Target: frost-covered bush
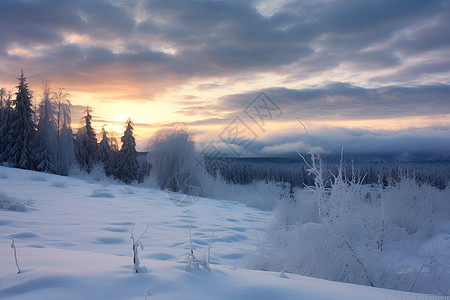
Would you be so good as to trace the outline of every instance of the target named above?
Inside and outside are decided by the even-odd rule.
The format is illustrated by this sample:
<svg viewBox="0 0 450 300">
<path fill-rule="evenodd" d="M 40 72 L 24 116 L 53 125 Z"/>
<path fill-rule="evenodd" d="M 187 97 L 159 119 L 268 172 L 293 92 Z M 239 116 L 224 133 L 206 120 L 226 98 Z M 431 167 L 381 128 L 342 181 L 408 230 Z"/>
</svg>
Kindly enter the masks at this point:
<svg viewBox="0 0 450 300">
<path fill-rule="evenodd" d="M 0 209 L 12 211 L 23 212 L 27 210 L 27 208 L 24 202 L 14 197 L 10 196 L 6 193 L 0 192 Z"/>
<path fill-rule="evenodd" d="M 192 242 L 191 228 L 191 224 L 189 221 L 189 236 L 190 248 L 189 252 L 181 255 L 179 257 L 177 260 L 179 262 L 186 263 L 185 269 L 188 271 L 211 271 L 210 264 L 210 256 L 213 234 L 211 234 L 208 245 L 206 249 L 203 254 L 203 257 L 198 258 L 194 252 L 194 248 Z"/>
<path fill-rule="evenodd" d="M 290 197 L 283 197 L 278 200 L 275 205 L 274 212 L 274 219 L 276 224 L 294 225 L 298 225 L 312 222 L 317 223 L 319 222 L 319 213 L 318 208 L 313 198 L 313 194 L 312 190 L 295 188 L 294 191 L 294 201 L 290 201 Z"/>
<path fill-rule="evenodd" d="M 434 229 L 433 218 L 433 195 L 440 192 L 427 184 L 419 185 L 414 178 L 408 178 L 404 177 L 401 181 L 390 186 L 383 190 L 381 199 L 383 203 L 385 222 L 394 229 L 405 231 L 405 234 L 415 236 L 420 240 L 431 237 Z"/>
<path fill-rule="evenodd" d="M 195 159 L 195 146 L 191 134 L 184 129 L 178 128 L 171 129 L 167 129 L 159 130 L 151 140 L 148 156 L 148 160 L 152 167 L 151 171 L 155 174 L 158 184 L 161 189 L 170 188 L 168 185 L 172 178 L 181 173 L 197 174 L 197 167 Z"/>
<path fill-rule="evenodd" d="M 446 295 L 450 290 L 450 269 L 442 264 L 436 245 L 424 247 L 424 240 L 432 236 L 435 222 L 441 219 L 450 220 L 448 189 L 443 191 L 424 183 L 418 183 L 414 177 L 405 175 L 396 181 L 391 181 L 390 186 L 371 186 L 362 184 L 363 178 L 346 174 L 341 164 L 337 169 L 337 173 L 332 175 L 329 181 L 319 177 L 326 171 L 321 168 L 320 157 L 313 155 L 308 170 L 316 176 L 315 185 L 309 189 L 295 190 L 294 199 L 282 195 L 275 207 L 273 227 L 266 233 L 270 247 L 260 248 L 248 257 L 249 267 L 258 269 L 289 272 L 331 280 L 418 292 Z M 417 257 L 417 260 L 403 259 L 407 256 Z M 443 209 L 447 214 L 439 212 Z"/>
<path fill-rule="evenodd" d="M 447 184 L 446 188 L 441 191 L 436 191 L 438 190 L 432 189 L 431 195 L 433 204 L 432 207 L 433 211 L 432 213 L 434 217 L 442 219 L 448 219 L 450 215 L 450 184 Z"/>
</svg>

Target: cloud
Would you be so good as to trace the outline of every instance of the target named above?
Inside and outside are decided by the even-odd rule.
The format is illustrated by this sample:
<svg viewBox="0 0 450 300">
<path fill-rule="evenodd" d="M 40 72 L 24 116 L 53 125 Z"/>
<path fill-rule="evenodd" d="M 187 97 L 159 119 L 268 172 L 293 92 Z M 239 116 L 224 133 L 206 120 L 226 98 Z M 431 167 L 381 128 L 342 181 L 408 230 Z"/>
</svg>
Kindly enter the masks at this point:
<svg viewBox="0 0 450 300">
<path fill-rule="evenodd" d="M 247 150 L 254 155 L 273 156 L 281 155 L 295 157 L 299 151 L 303 155 L 311 151 L 331 156 L 338 156 L 342 148 L 347 155 L 359 155 L 363 154 L 380 155 L 426 155 L 448 159 L 450 156 L 450 130 L 446 127 L 441 128 L 431 127 L 402 130 L 393 130 L 389 131 L 352 129 L 335 127 L 323 127 L 312 135 L 307 136 L 301 135 L 297 132 L 292 132 L 281 135 L 272 135 L 254 143 L 254 145 Z"/>
<path fill-rule="evenodd" d="M 423 85 L 412 87 L 390 86 L 375 88 L 365 88 L 345 83 L 338 82 L 327 84 L 318 88 L 292 89 L 278 87 L 263 90 L 284 112 L 283 118 L 293 118 L 300 115 L 302 120 L 348 120 L 383 119 L 397 117 L 440 115 L 450 114 L 450 85 Z M 221 98 L 220 103 L 211 109 L 219 110 L 220 105 L 236 112 L 243 110 L 256 96 L 259 90 L 241 94 L 229 95 Z"/>
<path fill-rule="evenodd" d="M 89 85 L 92 81 L 91 74 L 98 81 L 112 81 L 116 78 L 144 89 L 144 84 L 149 90 L 148 97 L 165 93 L 167 89 L 200 78 L 224 78 L 241 74 L 266 73 L 289 74 L 291 79 L 315 76 L 346 66 L 355 72 L 372 73 L 369 77 L 381 78 L 377 71 L 390 70 L 397 67 L 405 72 L 391 75 L 397 78 L 412 69 L 419 72 L 408 72 L 410 80 L 421 78 L 421 71 L 428 71 L 419 64 L 406 64 L 405 55 L 424 55 L 430 51 L 447 51 L 450 41 L 447 31 L 450 7 L 446 1 L 393 1 L 384 0 L 375 2 L 350 0 L 318 1 L 312 3 L 301 1 L 290 1 L 283 5 L 271 15 L 262 15 L 253 1 L 195 1 L 177 0 L 129 1 L 125 2 L 104 0 L 94 1 L 44 0 L 26 1 L 4 0 L 0 12 L 0 63 L 9 60 L 16 62 L 7 69 L 1 68 L 5 76 L 14 74 L 23 66 L 35 70 L 42 68 L 66 82 Z M 36 55 L 31 57 L 7 54 L 12 46 Z M 449 69 L 430 66 L 428 72 L 438 76 Z M 71 35 L 83 36 L 83 39 L 66 40 Z M 21 11 L 20 20 L 15 17 L 17 11 Z M 207 82 L 201 87 L 209 87 Z"/>
<path fill-rule="evenodd" d="M 329 152 L 320 146 L 312 146 L 302 141 L 291 143 L 287 143 L 265 146 L 261 149 L 260 154 L 269 156 L 272 155 L 291 155 L 297 152 L 306 153 L 311 152 L 315 152 L 321 154 L 325 154 Z"/>
<path fill-rule="evenodd" d="M 283 110 L 283 118 L 295 120 L 297 116 L 306 121 L 379 120 L 394 118 L 432 117 L 450 114 L 450 61 L 448 54 L 450 47 L 449 23 L 450 17 L 450 3 L 444 0 L 397 0 L 362 1 L 356 0 L 281 1 L 268 13 L 261 10 L 261 1 L 158 0 L 140 1 L 97 0 L 3 0 L 0 11 L 0 82 L 12 83 L 22 67 L 30 78 L 39 78 L 46 74 L 71 91 L 93 94 L 98 103 L 121 101 L 152 101 L 159 98 L 180 100 L 186 94 L 177 113 L 195 120 L 189 123 L 198 130 L 202 126 L 226 124 L 242 111 L 258 95 L 257 87 L 265 91 Z M 283 151 L 295 146 L 314 149 L 332 149 L 325 141 L 314 143 L 291 140 L 251 146 L 266 151 Z M 400 140 L 414 138 L 400 132 L 389 141 L 394 145 Z M 146 127 L 167 126 L 177 123 L 169 120 Z M 205 101 L 207 92 L 212 94 L 210 101 Z M 390 140 L 386 134 L 382 141 Z"/>
</svg>

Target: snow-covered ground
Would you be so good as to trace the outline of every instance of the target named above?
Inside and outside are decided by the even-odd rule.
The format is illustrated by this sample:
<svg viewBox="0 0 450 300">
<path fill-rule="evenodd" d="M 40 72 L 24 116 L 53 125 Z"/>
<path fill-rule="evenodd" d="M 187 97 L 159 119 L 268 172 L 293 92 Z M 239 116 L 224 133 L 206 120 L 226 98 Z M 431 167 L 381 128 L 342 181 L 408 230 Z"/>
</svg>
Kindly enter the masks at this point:
<svg viewBox="0 0 450 300">
<path fill-rule="evenodd" d="M 147 289 L 147 299 L 403 299 L 439 299 L 439 297 L 401 292 L 333 282 L 290 274 L 283 274 L 243 269 L 242 261 L 246 253 L 257 248 L 264 230 L 272 220 L 272 213 L 245 206 L 237 202 L 202 198 L 192 207 L 179 207 L 173 204 L 165 192 L 148 188 L 101 182 L 90 182 L 79 179 L 8 168 L 0 167 L 0 191 L 27 203 L 28 211 L 23 212 L 0 210 L 0 299 L 145 299 Z M 191 223 L 192 239 L 196 255 L 201 256 L 207 247 L 210 235 L 214 232 L 211 254 L 211 271 L 186 271 L 184 263 L 176 262 L 179 256 L 189 251 L 189 223 Z M 149 223 L 151 227 L 141 240 L 145 247 L 139 254 L 141 265 L 147 268 L 147 273 L 132 273 L 132 254 L 130 232 L 134 227 L 135 236 L 139 236 Z M 14 239 L 21 273 L 17 274 L 11 242 L 8 236 Z"/>
</svg>

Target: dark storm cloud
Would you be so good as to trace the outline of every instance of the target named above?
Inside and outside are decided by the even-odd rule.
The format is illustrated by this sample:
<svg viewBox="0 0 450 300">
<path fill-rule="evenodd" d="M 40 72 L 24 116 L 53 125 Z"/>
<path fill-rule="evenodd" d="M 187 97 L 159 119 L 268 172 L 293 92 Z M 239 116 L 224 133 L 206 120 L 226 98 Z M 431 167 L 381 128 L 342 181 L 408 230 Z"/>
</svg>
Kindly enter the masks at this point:
<svg viewBox="0 0 450 300">
<path fill-rule="evenodd" d="M 370 89 L 344 83 L 331 83 L 318 88 L 298 89 L 274 88 L 263 90 L 284 112 L 284 117 L 294 118 L 298 115 L 304 120 L 327 120 L 380 119 L 424 115 L 422 116 L 450 114 L 450 85 L 427 85 L 412 87 L 390 86 Z M 259 90 L 247 93 L 227 96 L 222 98 L 220 103 L 213 109 L 218 112 L 225 109 L 235 113 L 242 111 L 258 95 Z"/>
<path fill-rule="evenodd" d="M 101 33 L 106 38 L 120 34 L 125 34 L 133 29 L 134 25 L 134 18 L 128 14 L 122 9 L 113 5 L 108 1 L 104 0 L 94 1 L 47 0 L 29 1 L 22 0 L 14 1 L 2 1 L 0 12 L 0 37 L 3 39 L 1 45 L 6 46 L 10 43 L 15 43 L 22 46 L 28 46 L 31 44 L 45 44 L 57 42 L 61 42 L 63 38 L 62 33 L 67 32 L 97 34 L 98 37 Z"/>
<path fill-rule="evenodd" d="M 61 29 L 73 29 L 81 26 L 83 22 L 75 12 L 75 7 L 71 6 L 69 1 L 59 1 L 55 0 L 46 2 L 36 1 L 3 1 L 0 5 L 0 36 L 1 40 L 0 49 L 3 53 L 6 47 L 11 43 L 15 43 L 24 46 L 28 46 L 34 43 L 41 44 L 59 42 L 62 38 L 59 31 Z"/>
<path fill-rule="evenodd" d="M 248 71 L 256 69 L 262 70 L 291 63 L 303 57 L 310 55 L 313 51 L 307 43 L 307 39 L 295 37 L 290 31 L 281 30 L 279 26 L 284 24 L 278 20 L 264 18 L 254 7 L 251 2 L 245 1 L 150 1 L 147 7 L 151 15 L 163 15 L 165 22 L 161 27 L 157 24 L 147 25 L 155 20 L 149 19 L 146 25 L 141 25 L 142 29 L 151 28 L 143 33 L 155 34 L 177 45 L 180 50 L 180 56 L 183 61 L 194 62 L 201 61 L 208 64 L 207 73 L 237 71 Z"/>
<path fill-rule="evenodd" d="M 0 13 L 0 55 L 7 59 L 6 51 L 9 47 L 16 46 L 27 48 L 38 45 L 46 45 L 34 58 L 21 58 L 21 65 L 38 64 L 45 60 L 48 69 L 58 69 L 61 60 L 74 58 L 73 69 L 65 71 L 67 77 L 75 77 L 97 65 L 121 68 L 123 76 L 153 76 L 157 67 L 159 77 L 173 78 L 165 84 L 185 83 L 188 79 L 228 76 L 258 72 L 290 72 L 292 80 L 333 69 L 345 63 L 354 71 L 376 71 L 401 66 L 404 61 L 404 55 L 447 49 L 450 43 L 448 27 L 449 5 L 446 1 L 390 0 L 372 1 L 342 0 L 305 2 L 301 1 L 292 1 L 269 16 L 262 15 L 256 8 L 256 2 L 248 1 L 166 0 L 140 1 L 92 1 L 46 0 L 24 1 L 9 0 L 2 1 Z M 84 46 L 75 41 L 74 49 L 63 43 L 66 35 L 74 33 L 88 36 L 96 45 Z M 168 55 L 157 48 L 162 45 L 176 49 L 172 55 Z M 109 44 L 110 40 L 116 40 L 121 48 L 115 49 Z M 55 61 L 52 65 L 49 57 L 56 53 Z M 376 50 L 367 48 L 377 46 Z"/>
</svg>

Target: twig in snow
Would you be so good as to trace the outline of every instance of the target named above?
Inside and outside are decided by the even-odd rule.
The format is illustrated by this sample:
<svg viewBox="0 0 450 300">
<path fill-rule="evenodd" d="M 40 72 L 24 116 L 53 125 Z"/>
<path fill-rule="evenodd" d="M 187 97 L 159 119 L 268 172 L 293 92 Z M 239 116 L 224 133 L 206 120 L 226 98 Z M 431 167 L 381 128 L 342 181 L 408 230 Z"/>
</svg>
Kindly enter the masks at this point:
<svg viewBox="0 0 450 300">
<path fill-rule="evenodd" d="M 147 300 L 147 296 L 152 296 L 151 292 L 149 292 L 151 291 L 146 288 L 145 291 L 145 300 Z"/>
<path fill-rule="evenodd" d="M 11 246 L 10 246 L 14 251 L 14 253 L 15 263 L 18 270 L 17 274 L 20 274 L 21 272 L 21 271 L 18 264 L 16 249 L 14 241 L 15 240 L 11 237 L 8 238 L 11 239 Z"/>
<path fill-rule="evenodd" d="M 190 252 L 183 254 L 178 257 L 177 261 L 187 263 L 186 268 L 186 270 L 200 270 L 202 269 L 211 272 L 210 263 L 210 256 L 213 234 L 214 236 L 214 231 L 211 235 L 209 241 L 208 246 L 203 255 L 203 259 L 199 259 L 195 256 L 194 251 L 194 249 L 192 244 L 191 231 L 191 222 L 189 222 L 189 236 L 190 248 Z M 182 257 L 185 257 L 185 260 L 181 261 L 178 260 Z"/>
<path fill-rule="evenodd" d="M 132 240 L 133 260 L 133 266 L 132 268 L 133 272 L 138 273 L 140 269 L 140 262 L 138 256 L 138 248 L 140 247 L 142 251 L 144 247 L 144 246 L 140 240 L 142 237 L 147 231 L 149 227 L 149 225 L 148 224 L 146 228 L 143 232 L 139 237 L 139 238 L 135 240 L 134 235 L 134 228 L 132 229 L 130 239 Z"/>
</svg>

